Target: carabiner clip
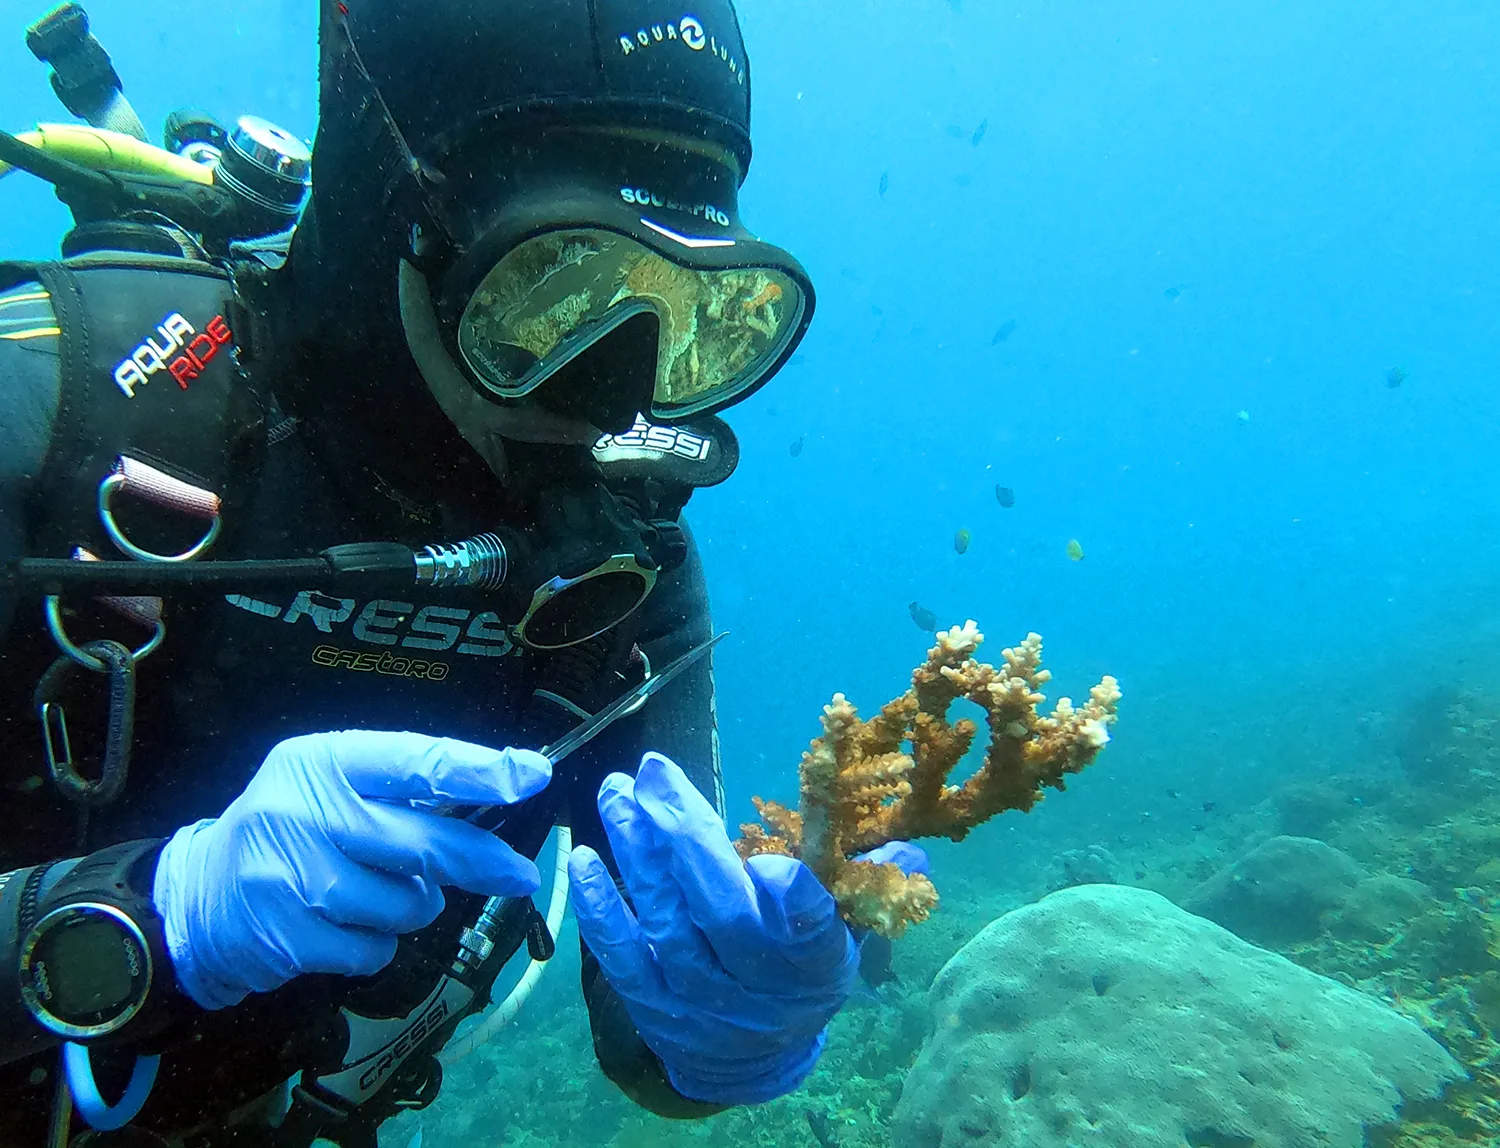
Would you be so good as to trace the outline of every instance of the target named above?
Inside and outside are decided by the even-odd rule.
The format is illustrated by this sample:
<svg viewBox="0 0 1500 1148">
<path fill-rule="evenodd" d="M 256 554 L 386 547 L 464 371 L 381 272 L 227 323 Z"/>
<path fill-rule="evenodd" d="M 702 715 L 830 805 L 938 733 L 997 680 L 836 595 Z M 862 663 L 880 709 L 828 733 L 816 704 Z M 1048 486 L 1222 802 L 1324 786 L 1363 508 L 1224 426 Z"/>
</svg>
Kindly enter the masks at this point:
<svg viewBox="0 0 1500 1148">
<path fill-rule="evenodd" d="M 60 700 L 61 691 L 83 663 L 68 655 L 59 656 L 44 674 L 35 691 L 34 700 L 41 722 L 46 761 L 53 783 L 67 799 L 86 808 L 100 808 L 116 799 L 126 783 L 132 741 L 135 700 L 135 657 L 118 642 L 104 640 L 87 643 L 83 650 L 109 674 L 108 729 L 98 780 L 83 778 L 74 760 L 65 711 Z"/>
</svg>

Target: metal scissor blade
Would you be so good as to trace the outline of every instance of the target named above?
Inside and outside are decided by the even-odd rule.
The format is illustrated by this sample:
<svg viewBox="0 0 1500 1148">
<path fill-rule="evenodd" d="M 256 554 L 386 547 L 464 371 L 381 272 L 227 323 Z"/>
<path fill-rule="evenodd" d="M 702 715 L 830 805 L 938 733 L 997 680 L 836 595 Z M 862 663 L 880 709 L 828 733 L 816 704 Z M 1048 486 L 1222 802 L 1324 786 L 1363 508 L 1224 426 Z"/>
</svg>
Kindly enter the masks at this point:
<svg viewBox="0 0 1500 1148">
<path fill-rule="evenodd" d="M 554 766 L 591 740 L 621 717 L 651 696 L 708 653 L 728 632 L 722 632 L 682 655 L 646 678 L 643 682 L 551 745 L 543 747 L 541 751 Z"/>
<path fill-rule="evenodd" d="M 552 744 L 539 750 L 554 767 L 571 754 L 593 739 L 620 718 L 630 712 L 702 658 L 726 636 L 728 632 L 721 632 L 648 676 L 644 681 Z M 498 830 L 513 806 L 482 806 L 465 812 L 461 806 L 448 806 L 437 810 L 443 814 L 459 816 L 490 831 Z"/>
</svg>

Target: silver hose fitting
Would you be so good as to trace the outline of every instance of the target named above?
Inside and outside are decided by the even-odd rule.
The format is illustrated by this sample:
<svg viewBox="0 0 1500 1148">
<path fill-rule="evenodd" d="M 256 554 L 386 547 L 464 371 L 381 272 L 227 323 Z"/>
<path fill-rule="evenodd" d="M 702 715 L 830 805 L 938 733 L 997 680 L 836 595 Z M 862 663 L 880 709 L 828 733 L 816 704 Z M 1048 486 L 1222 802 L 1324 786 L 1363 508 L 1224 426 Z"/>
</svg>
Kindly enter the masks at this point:
<svg viewBox="0 0 1500 1148">
<path fill-rule="evenodd" d="M 508 573 L 508 556 L 502 540 L 495 533 L 485 533 L 452 545 L 439 544 L 426 546 L 415 555 L 417 585 L 441 588 L 466 587 L 497 589 L 504 583 Z"/>
<path fill-rule="evenodd" d="M 505 907 L 506 899 L 498 896 L 488 898 L 474 924 L 463 929 L 460 937 L 458 950 L 451 968 L 453 975 L 462 977 L 478 968 L 493 952 L 495 942 L 494 938 L 499 926 L 499 919 Z"/>
</svg>

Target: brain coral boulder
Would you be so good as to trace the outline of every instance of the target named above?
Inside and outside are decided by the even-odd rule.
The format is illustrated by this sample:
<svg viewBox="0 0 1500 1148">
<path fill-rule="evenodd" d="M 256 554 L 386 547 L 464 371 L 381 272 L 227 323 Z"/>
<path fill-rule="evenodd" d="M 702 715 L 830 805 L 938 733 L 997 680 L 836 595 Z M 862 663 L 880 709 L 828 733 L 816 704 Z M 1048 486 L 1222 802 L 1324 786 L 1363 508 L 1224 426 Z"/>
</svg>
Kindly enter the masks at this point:
<svg viewBox="0 0 1500 1148">
<path fill-rule="evenodd" d="M 1393 1121 L 1403 1100 L 1435 1096 L 1463 1071 L 1437 1042 L 1385 1004 L 1255 947 L 1151 892 L 1122 886 L 1094 885 L 1069 888 L 997 919 L 949 961 L 934 982 L 931 1000 L 933 1030 L 905 1084 L 894 1123 L 895 1148 L 1070 1148 L 1085 1144 L 1147 1148 L 1231 1145 L 1258 1148 L 1359 1148 L 1369 1127 Z"/>
</svg>

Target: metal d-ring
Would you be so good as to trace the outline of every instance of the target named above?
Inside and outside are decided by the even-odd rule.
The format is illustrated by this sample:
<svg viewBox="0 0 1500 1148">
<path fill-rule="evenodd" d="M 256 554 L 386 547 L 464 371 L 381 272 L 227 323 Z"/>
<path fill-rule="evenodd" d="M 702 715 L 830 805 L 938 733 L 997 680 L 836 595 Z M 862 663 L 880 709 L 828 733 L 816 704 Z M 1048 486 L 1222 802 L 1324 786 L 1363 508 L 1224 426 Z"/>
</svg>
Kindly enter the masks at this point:
<svg viewBox="0 0 1500 1148">
<path fill-rule="evenodd" d="M 217 512 L 213 512 L 207 532 L 200 541 L 187 550 L 175 555 L 162 555 L 138 547 L 128 539 L 115 521 L 112 506 L 115 494 L 127 486 L 129 479 L 124 471 L 116 471 L 104 479 L 100 484 L 98 492 L 98 511 L 104 530 L 116 547 L 126 554 L 137 559 L 149 561 L 181 562 L 190 561 L 205 552 L 216 540 L 221 530 L 221 518 Z"/>
<path fill-rule="evenodd" d="M 60 598 L 51 594 L 45 600 L 45 613 L 48 629 L 60 650 L 77 663 L 92 671 L 99 673 L 109 672 L 110 667 L 103 661 L 76 645 L 67 634 L 61 617 Z M 132 661 L 137 662 L 148 656 L 158 648 L 165 637 L 166 629 L 164 621 L 156 619 L 152 637 L 131 653 Z"/>
</svg>

